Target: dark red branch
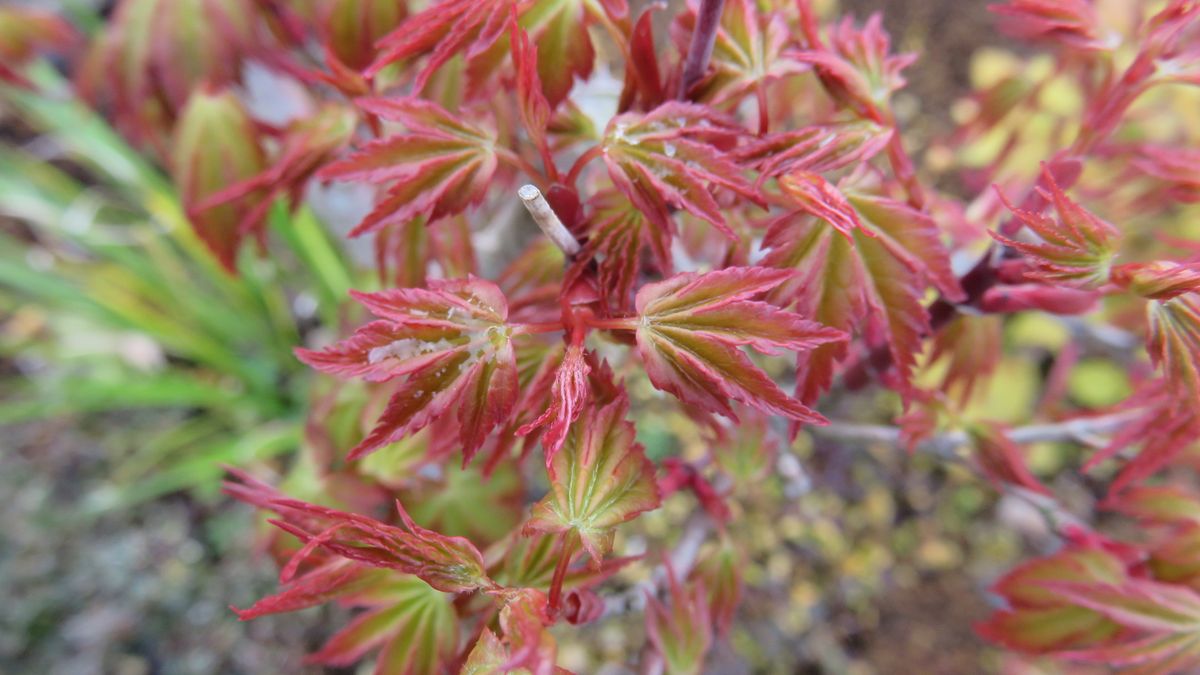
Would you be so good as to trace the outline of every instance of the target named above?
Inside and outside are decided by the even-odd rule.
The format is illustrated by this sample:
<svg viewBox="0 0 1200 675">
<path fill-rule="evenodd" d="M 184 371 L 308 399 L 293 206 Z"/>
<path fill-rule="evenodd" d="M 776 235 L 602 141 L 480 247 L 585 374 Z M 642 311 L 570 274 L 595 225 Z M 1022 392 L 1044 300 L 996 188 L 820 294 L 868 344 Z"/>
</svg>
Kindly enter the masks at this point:
<svg viewBox="0 0 1200 675">
<path fill-rule="evenodd" d="M 724 0 L 702 0 L 684 67 L 678 99 L 687 101 L 689 91 L 704 75 L 708 67 L 723 9 Z"/>
</svg>

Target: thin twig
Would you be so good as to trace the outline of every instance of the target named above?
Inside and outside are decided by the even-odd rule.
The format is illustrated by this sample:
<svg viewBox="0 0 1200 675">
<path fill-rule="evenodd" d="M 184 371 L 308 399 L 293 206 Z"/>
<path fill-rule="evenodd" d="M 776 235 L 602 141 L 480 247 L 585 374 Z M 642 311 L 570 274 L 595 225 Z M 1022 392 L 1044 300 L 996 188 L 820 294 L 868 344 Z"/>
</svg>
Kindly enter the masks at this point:
<svg viewBox="0 0 1200 675">
<path fill-rule="evenodd" d="M 1112 433 L 1142 414 L 1142 410 L 1127 410 L 1116 413 L 1088 418 L 1077 418 L 1061 422 L 1029 425 L 1008 430 L 1006 434 L 1009 439 L 1018 444 L 1053 441 L 1071 441 L 1093 446 L 1099 436 Z M 882 425 L 833 422 L 825 426 L 814 426 L 807 429 L 814 435 L 825 439 L 854 442 L 900 444 L 901 431 L 898 427 Z M 938 434 L 921 442 L 916 449 L 947 459 L 960 459 L 958 449 L 969 442 L 969 434 L 959 429 Z"/>
<path fill-rule="evenodd" d="M 689 518 L 684 525 L 682 534 L 668 557 L 669 563 L 677 578 L 686 577 L 695 565 L 702 545 L 706 540 L 712 527 L 712 520 L 704 512 L 698 511 Z M 648 579 L 635 585 L 620 593 L 606 598 L 606 606 L 601 619 L 644 610 L 648 593 L 658 596 L 667 584 L 668 578 L 667 565 L 661 564 L 655 568 Z"/>
<path fill-rule="evenodd" d="M 538 188 L 531 184 L 527 184 L 518 189 L 518 195 L 538 226 L 551 240 L 555 244 L 569 256 L 573 256 L 581 250 L 581 246 L 571 233 L 562 223 Z"/>
<path fill-rule="evenodd" d="M 684 67 L 678 99 L 687 100 L 689 90 L 704 76 L 709 64 L 723 8 L 724 0 L 701 0 L 700 7 Z"/>
</svg>

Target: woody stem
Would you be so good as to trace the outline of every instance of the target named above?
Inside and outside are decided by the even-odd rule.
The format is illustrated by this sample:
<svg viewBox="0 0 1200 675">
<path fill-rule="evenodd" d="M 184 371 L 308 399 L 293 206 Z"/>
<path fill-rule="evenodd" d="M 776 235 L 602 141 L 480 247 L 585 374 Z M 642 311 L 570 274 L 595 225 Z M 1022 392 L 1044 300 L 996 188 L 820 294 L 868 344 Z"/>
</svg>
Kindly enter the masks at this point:
<svg viewBox="0 0 1200 675">
<path fill-rule="evenodd" d="M 678 99 L 687 100 L 689 91 L 703 76 L 708 68 L 723 8 L 724 0 L 702 0 L 684 67 Z"/>
</svg>

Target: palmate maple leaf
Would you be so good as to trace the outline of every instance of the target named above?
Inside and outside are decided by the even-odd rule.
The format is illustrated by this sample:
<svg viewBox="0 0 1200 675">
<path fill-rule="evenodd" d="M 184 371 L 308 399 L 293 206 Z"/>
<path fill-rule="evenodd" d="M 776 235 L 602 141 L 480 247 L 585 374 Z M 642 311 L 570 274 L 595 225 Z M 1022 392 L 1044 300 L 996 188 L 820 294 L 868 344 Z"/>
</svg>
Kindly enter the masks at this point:
<svg viewBox="0 0 1200 675">
<path fill-rule="evenodd" d="M 441 0 L 409 18 L 379 43 L 381 54 L 365 72 L 369 77 L 398 61 L 429 55 L 428 60 L 417 76 L 413 86 L 414 93 L 420 93 L 434 72 L 458 55 L 465 57 L 473 83 L 484 82 L 503 60 L 510 16 L 516 13 L 521 28 L 533 38 L 539 55 L 537 70 L 546 97 L 553 108 L 566 98 L 576 78 L 586 79 L 591 75 L 596 53 L 587 28 L 598 21 L 621 33 L 619 25 L 626 22 L 628 9 L 622 0 Z"/>
<path fill-rule="evenodd" d="M 1161 674 L 1193 672 L 1200 667 L 1200 594 L 1185 586 L 1132 578 L 1118 585 L 1067 581 L 1045 583 L 1047 591 L 1058 594 L 1065 602 L 1096 612 L 1134 635 L 1124 639 L 1110 641 L 1106 644 L 1060 652 L 1058 656 L 1073 660 L 1102 663 L 1132 672 Z"/>
<path fill-rule="evenodd" d="M 1188 401 L 1194 408 L 1200 400 L 1200 368 L 1197 364 L 1200 353 L 1200 266 L 1194 263 L 1182 264 L 1169 261 L 1120 265 L 1111 270 L 1110 279 L 1116 285 L 1146 298 L 1147 350 L 1153 363 L 1162 370 L 1168 389 L 1182 401 Z"/>
<path fill-rule="evenodd" d="M 373 518 L 288 498 L 274 488 L 242 472 L 233 471 L 236 480 L 225 483 L 223 491 L 236 499 L 280 515 L 272 524 L 297 537 L 304 545 L 281 570 L 281 582 L 289 583 L 302 565 L 314 556 L 332 556 L 370 566 L 414 575 L 433 588 L 446 593 L 465 593 L 496 588 L 495 583 L 488 577 L 482 555 L 470 541 L 461 537 L 449 537 L 416 525 L 397 500 L 396 507 L 400 525 L 391 525 Z M 268 598 L 239 614 L 246 618 L 299 608 L 298 603 L 307 602 L 348 584 L 357 584 L 354 568 L 334 566 L 328 569 L 321 581 L 298 583 L 281 594 Z"/>
<path fill-rule="evenodd" d="M 851 17 L 846 17 L 830 30 L 828 47 L 823 44 L 811 19 L 811 10 L 806 0 L 802 0 L 802 7 L 808 15 L 804 21 L 805 36 L 809 43 L 808 48 L 791 54 L 793 59 L 812 65 L 826 91 L 839 103 L 856 112 L 860 117 L 883 123 L 890 117 L 889 100 L 892 93 L 906 85 L 901 71 L 916 60 L 916 56 L 911 54 L 890 55 L 890 39 L 883 27 L 881 15 L 874 13 L 861 28 L 857 27 Z"/>
<path fill-rule="evenodd" d="M 757 368 L 740 348 L 745 345 L 765 354 L 777 354 L 781 350 L 801 351 L 836 344 L 844 339 L 845 333 L 804 319 L 801 314 L 785 311 L 769 303 L 753 300 L 795 276 L 789 271 L 750 267 L 734 267 L 703 274 L 685 273 L 641 288 L 636 295 L 636 340 L 650 380 L 658 388 L 671 393 L 691 406 L 737 419 L 727 400 L 731 398 L 768 413 L 783 415 L 800 422 L 823 422 L 823 417 L 787 396 L 766 373 Z"/>
<path fill-rule="evenodd" d="M 297 350 L 297 357 L 319 371 L 378 382 L 403 377 L 374 429 L 348 456 L 355 460 L 428 425 L 435 417 L 455 411 L 466 463 L 493 428 L 508 419 L 518 396 L 516 360 L 511 342 L 511 327 L 506 324 L 508 310 L 505 296 L 495 284 L 473 277 L 466 280 L 430 281 L 427 289 L 413 288 L 355 294 L 356 299 L 382 320 L 366 324 L 345 340 L 321 351 Z"/>
<path fill-rule="evenodd" d="M 784 77 L 808 70 L 809 66 L 789 57 L 784 50 L 793 43 L 784 13 L 777 11 L 763 12 L 755 0 L 726 0 L 713 46 L 710 73 L 691 88 L 690 98 L 714 105 L 735 104 L 751 93 L 757 94 L 759 105 L 760 132 L 766 132 L 767 103 L 766 92 L 767 85 Z M 687 11 L 679 14 L 672 26 L 674 41 L 685 54 L 693 34 L 700 3 L 690 0 Z"/>
<path fill-rule="evenodd" d="M 648 591 L 645 618 L 647 638 L 666 664 L 666 672 L 683 675 L 687 674 L 698 675 L 704 671 L 705 659 L 714 637 L 708 593 L 701 579 L 695 578 L 682 582 L 677 579 L 675 573 L 668 563 L 668 601 L 666 605 Z"/>
<path fill-rule="evenodd" d="M 714 187 L 727 189 L 748 200 L 761 204 L 761 198 L 743 175 L 743 169 L 726 153 L 746 131 L 733 120 L 705 107 L 688 103 L 668 102 L 648 113 L 628 113 L 616 116 L 610 122 L 601 146 L 608 172 L 615 186 L 632 201 L 663 234 L 653 235 L 650 240 L 657 244 L 667 240 L 674 227 L 671 217 L 671 208 L 681 208 L 719 228 L 731 238 L 735 237 L 710 189 Z M 654 252 L 663 270 L 671 269 L 668 251 L 657 245 Z"/>
<path fill-rule="evenodd" d="M 937 225 L 928 215 L 887 197 L 848 193 L 845 200 L 861 226 L 845 235 L 828 222 L 800 213 L 786 214 L 771 223 L 762 243 L 767 252 L 763 265 L 797 271 L 795 277 L 784 281 L 772 297 L 795 304 L 797 312 L 836 329 L 860 332 L 871 347 L 886 345 L 905 385 L 921 349 L 920 340 L 929 330 L 929 315 L 922 302 L 929 283 L 951 299 L 964 297 L 951 268 L 947 251 L 941 243 Z M 797 397 L 806 402 L 814 401 L 832 382 L 835 364 L 848 354 L 844 344 L 828 344 L 798 355 Z"/>
<path fill-rule="evenodd" d="M 645 456 L 642 446 L 634 441 L 634 426 L 624 418 L 628 408 L 628 398 L 623 396 L 602 407 L 593 404 L 587 407 L 569 428 L 564 444 L 551 463 L 551 492 L 534 507 L 524 527 L 524 533 L 568 533 L 576 535 L 596 565 L 610 551 L 616 526 L 660 505 L 661 500 L 653 466 Z"/>
<path fill-rule="evenodd" d="M 1035 279 L 1086 289 L 1095 289 L 1108 282 L 1111 263 L 1120 241 L 1120 234 L 1114 226 L 1097 217 L 1072 200 L 1062 191 L 1049 168 L 1043 165 L 1041 184 L 1047 185 L 1046 189 L 1038 188 L 1043 200 L 1053 205 L 1057 213 L 1057 218 L 1015 207 L 1001 192 L 999 197 L 1020 223 L 1039 238 L 1037 242 L 1021 241 L 993 232 L 992 236 L 1002 243 L 1023 253 L 1035 269 L 1025 276 Z"/>
<path fill-rule="evenodd" d="M 383 119 L 402 123 L 408 131 L 369 142 L 356 153 L 325 166 L 320 173 L 321 178 L 359 181 L 388 185 L 385 196 L 352 232 L 351 237 L 375 231 L 392 224 L 405 222 L 417 216 L 427 216 L 428 222 L 459 213 L 482 200 L 498 165 L 495 135 L 443 109 L 435 103 L 417 98 L 395 98 L 391 99 L 365 99 L 357 102 L 360 108 Z"/>
<path fill-rule="evenodd" d="M 894 131 L 868 120 L 853 120 L 802 127 L 798 129 L 769 134 L 740 147 L 735 154 L 738 159 L 755 167 L 760 173 L 760 183 L 768 178 L 799 171 L 823 174 L 868 161 L 887 146 Z"/>
<path fill-rule="evenodd" d="M 986 621 L 976 626 L 977 632 L 990 641 L 1023 653 L 1044 654 L 1102 644 L 1119 634 L 1120 626 L 1100 613 L 1073 603 L 1048 588 L 1046 584 L 1056 582 L 1087 582 L 1117 585 L 1127 578 L 1125 564 L 1116 556 L 1100 547 L 1072 545 L 1050 556 L 1029 561 L 1009 572 L 993 586 L 992 592 L 1004 599 L 1006 607 L 993 613 Z"/>
</svg>

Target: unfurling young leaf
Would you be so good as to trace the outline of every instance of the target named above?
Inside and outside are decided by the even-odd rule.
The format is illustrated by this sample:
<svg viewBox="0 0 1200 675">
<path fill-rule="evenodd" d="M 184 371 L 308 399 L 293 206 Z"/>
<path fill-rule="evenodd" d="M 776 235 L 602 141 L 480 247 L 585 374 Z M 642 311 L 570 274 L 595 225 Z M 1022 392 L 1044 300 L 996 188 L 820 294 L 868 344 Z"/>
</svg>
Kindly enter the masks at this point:
<svg viewBox="0 0 1200 675">
<path fill-rule="evenodd" d="M 535 506 L 524 528 L 525 533 L 575 533 L 596 565 L 610 551 L 616 526 L 660 505 L 660 498 L 653 466 L 646 458 L 642 446 L 634 441 L 634 426 L 624 419 L 628 406 L 627 399 L 621 398 L 603 407 L 589 406 L 570 427 L 562 448 L 554 456 L 551 466 L 551 492 Z"/>
<path fill-rule="evenodd" d="M 588 377 L 592 369 L 586 359 L 582 345 L 572 345 L 567 348 L 562 361 L 557 370 L 551 392 L 550 402 L 544 413 L 535 420 L 519 428 L 517 434 L 525 435 L 539 427 L 546 426 L 541 441 L 545 449 L 546 463 L 550 468 L 553 459 L 565 440 L 569 426 L 577 420 L 584 407 L 589 402 L 591 385 Z"/>
<path fill-rule="evenodd" d="M 325 40 L 333 54 L 347 67 L 360 71 L 368 67 L 376 57 L 376 45 L 380 39 L 391 32 L 406 16 L 406 3 L 395 0 L 331 0 L 324 9 L 323 24 Z"/>
<path fill-rule="evenodd" d="M 397 289 L 375 293 L 359 293 L 354 297 L 381 320 L 365 325 L 347 339 L 322 351 L 296 350 L 299 359 L 323 372 L 378 382 L 402 378 L 375 428 L 350 454 L 350 459 L 357 459 L 430 424 L 435 417 L 451 412 L 456 414 L 466 462 L 493 428 L 509 418 L 518 395 L 516 360 L 511 342 L 511 327 L 507 326 L 508 306 L 504 295 L 495 284 L 473 277 L 467 280 L 430 281 L 428 289 Z"/>
<path fill-rule="evenodd" d="M 1084 289 L 1095 289 L 1108 282 L 1111 264 L 1119 241 L 1119 234 L 1113 226 L 1089 212 L 1073 201 L 1060 189 L 1051 171 L 1043 166 L 1042 182 L 1049 187 L 1042 193 L 1044 201 L 1052 203 L 1057 212 L 1058 218 L 1021 209 L 1014 206 L 1001 194 L 1002 201 L 1021 223 L 1039 238 L 1038 242 L 1021 241 L 993 232 L 996 239 L 1026 255 L 1035 268 L 1030 277 L 1048 282 L 1068 285 Z"/>
<path fill-rule="evenodd" d="M 1172 392 L 1193 407 L 1200 405 L 1200 292 L 1190 292 L 1167 300 L 1152 300 L 1147 305 L 1147 317 L 1149 328 L 1147 339 L 1147 349 L 1153 362 L 1160 367 Z"/>
<path fill-rule="evenodd" d="M 252 122 L 232 92 L 196 91 L 184 111 L 172 145 L 172 177 L 180 188 L 183 202 L 195 232 L 228 272 L 235 273 L 237 253 L 245 234 L 242 224 L 268 200 L 263 191 L 247 191 L 238 198 L 216 207 L 200 209 L 201 204 L 230 185 L 257 175 L 264 169 L 266 159 Z"/>
<path fill-rule="evenodd" d="M 836 343 L 845 338 L 842 332 L 804 319 L 799 315 L 751 298 L 763 295 L 795 275 L 784 270 L 738 267 L 702 274 L 685 273 L 641 288 L 637 295 L 637 344 L 650 380 L 658 388 L 671 393 L 688 405 L 736 419 L 727 399 L 733 399 L 769 413 L 783 415 L 799 422 L 820 423 L 823 417 L 786 395 L 766 374 L 757 368 L 740 348 L 746 345 L 764 354 L 777 354 L 781 350 L 802 351 Z"/>
</svg>

